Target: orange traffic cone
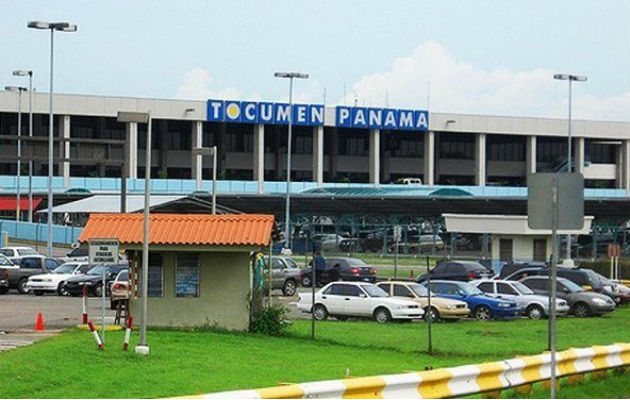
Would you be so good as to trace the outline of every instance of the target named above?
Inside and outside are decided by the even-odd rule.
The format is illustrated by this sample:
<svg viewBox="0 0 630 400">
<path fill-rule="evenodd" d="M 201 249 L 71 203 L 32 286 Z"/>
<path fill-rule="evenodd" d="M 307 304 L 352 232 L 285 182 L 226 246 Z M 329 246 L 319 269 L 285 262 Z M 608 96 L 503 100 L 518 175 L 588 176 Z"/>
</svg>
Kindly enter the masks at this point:
<svg viewBox="0 0 630 400">
<path fill-rule="evenodd" d="M 414 273 L 413 269 L 409 271 L 411 272 L 410 273 L 409 278 L 413 279 L 414 277 Z"/>
<path fill-rule="evenodd" d="M 37 318 L 35 326 L 35 330 L 38 331 L 44 331 L 44 326 L 42 312 L 39 312 Z"/>
</svg>

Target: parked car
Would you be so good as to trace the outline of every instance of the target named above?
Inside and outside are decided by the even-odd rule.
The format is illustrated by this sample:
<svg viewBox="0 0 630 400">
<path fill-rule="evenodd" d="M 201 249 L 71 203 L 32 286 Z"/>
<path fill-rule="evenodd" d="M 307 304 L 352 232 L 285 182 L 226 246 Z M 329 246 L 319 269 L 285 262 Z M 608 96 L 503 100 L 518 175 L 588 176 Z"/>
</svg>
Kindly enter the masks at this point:
<svg viewBox="0 0 630 400">
<path fill-rule="evenodd" d="M 510 276 L 521 270 L 534 268 L 532 269 L 544 268 L 548 266 L 545 262 L 535 261 L 529 262 L 509 262 L 503 265 L 499 273 L 496 277 L 497 279 L 510 280 L 519 280 L 517 279 L 512 279 Z"/>
<path fill-rule="evenodd" d="M 326 269 L 317 278 L 318 284 L 324 284 L 338 280 L 351 281 L 376 282 L 376 269 L 369 266 L 359 259 L 346 257 L 333 257 L 325 259 Z M 312 283 L 312 266 L 303 270 L 301 276 L 301 281 L 303 286 L 310 287 Z"/>
<path fill-rule="evenodd" d="M 77 261 L 88 261 L 89 255 L 89 247 L 84 245 L 73 249 L 69 252 L 67 254 L 65 258 L 64 256 L 64 261 L 68 262 Z"/>
<path fill-rule="evenodd" d="M 16 288 L 20 294 L 25 294 L 29 292 L 29 288 L 27 287 L 28 279 L 30 276 L 49 273 L 59 266 L 62 263 L 58 260 L 40 255 L 34 255 L 32 256 L 24 256 L 19 258 L 14 262 L 18 268 L 13 267 L 3 269 L 6 271 L 5 276 L 8 280 L 9 288 Z"/>
<path fill-rule="evenodd" d="M 431 271 L 431 279 L 442 280 L 469 281 L 492 277 L 492 272 L 482 265 L 477 262 L 469 261 L 455 261 L 447 260 L 440 263 Z M 428 274 L 423 274 L 415 280 L 420 283 L 426 281 L 428 278 Z"/>
<path fill-rule="evenodd" d="M 284 296 L 292 296 L 296 293 L 300 279 L 300 267 L 292 258 L 285 256 L 272 256 L 272 289 L 281 289 Z M 265 257 L 265 266 L 268 268 L 269 261 L 269 257 Z"/>
<path fill-rule="evenodd" d="M 577 317 L 587 317 L 593 315 L 598 316 L 616 310 L 616 303 L 608 296 L 593 292 L 586 291 L 578 285 L 564 278 L 557 278 L 556 292 L 558 297 L 564 299 L 568 303 L 570 308 L 569 312 Z M 521 283 L 531 289 L 534 293 L 548 296 L 550 295 L 549 278 L 540 276 L 533 276 L 522 279 Z"/>
<path fill-rule="evenodd" d="M 379 323 L 384 323 L 394 320 L 410 320 L 422 318 L 424 312 L 417 302 L 389 297 L 387 293 L 370 283 L 356 282 L 333 282 L 326 285 L 315 294 L 315 303 L 313 307 L 311 293 L 300 293 L 298 307 L 302 312 L 313 313 L 316 320 L 324 320 L 330 315 L 339 320 L 344 320 L 350 317 L 374 318 Z"/>
<path fill-rule="evenodd" d="M 615 293 L 613 284 L 605 279 L 601 279 L 599 275 L 590 269 L 559 267 L 557 269 L 557 276 L 567 279 L 583 287 L 584 289 L 589 290 L 606 295 L 612 298 L 616 303 L 620 303 L 620 299 Z M 537 275 L 549 276 L 550 272 L 550 268 L 542 268 L 537 271 Z"/>
<path fill-rule="evenodd" d="M 489 297 L 476 287 L 468 282 L 440 280 L 431 280 L 429 288 L 438 296 L 466 302 L 471 312 L 471 316 L 480 321 L 487 321 L 493 319 L 511 319 L 520 317 L 521 313 L 521 309 L 515 301 L 506 300 Z M 423 286 L 428 286 L 426 281 Z"/>
<path fill-rule="evenodd" d="M 129 299 L 129 269 L 123 269 L 117 274 L 116 278 L 112 281 L 110 289 L 110 309 L 116 309 L 119 302 L 125 300 Z"/>
<path fill-rule="evenodd" d="M 417 283 L 407 282 L 392 281 L 378 283 L 377 286 L 393 297 L 409 299 L 417 302 L 423 310 L 425 321 L 430 317 L 432 321 L 443 320 L 456 320 L 467 317 L 470 312 L 466 303 L 462 301 L 438 297 L 431 292 L 431 309 L 429 309 L 429 303 L 428 298 L 429 292 L 427 288 Z"/>
<path fill-rule="evenodd" d="M 93 267 L 85 274 L 74 276 L 67 279 L 66 284 L 66 289 L 69 295 L 74 296 L 78 296 L 82 294 L 84 285 L 88 288 L 88 294 L 99 297 L 101 296 L 103 287 L 102 282 L 103 271 L 105 271 L 106 278 L 105 285 L 106 294 L 107 296 L 112 282 L 116 277 L 120 271 L 128 268 L 127 264 L 105 265 L 101 265 Z"/>
<path fill-rule="evenodd" d="M 0 294 L 5 294 L 8 292 L 9 288 L 8 278 L 9 274 L 9 269 L 14 269 L 19 268 L 13 264 L 11 260 L 4 255 L 0 254 Z"/>
<path fill-rule="evenodd" d="M 71 262 L 60 265 L 49 273 L 43 274 L 33 275 L 29 277 L 26 285 L 28 290 L 32 292 L 36 295 L 41 295 L 45 292 L 55 292 L 59 295 L 67 295 L 67 292 L 65 288 L 65 281 L 72 276 L 86 273 L 91 267 L 87 262 Z"/>
<path fill-rule="evenodd" d="M 18 264 L 20 259 L 27 256 L 42 256 L 37 251 L 30 247 L 21 246 L 13 247 L 8 247 L 0 248 L 0 254 L 1 254 L 7 257 L 16 264 Z"/>
<path fill-rule="evenodd" d="M 535 294 L 531 289 L 519 282 L 515 281 L 492 280 L 488 279 L 486 280 L 479 280 L 471 282 L 474 285 L 488 296 L 516 302 L 523 312 L 524 315 L 531 319 L 540 319 L 549 315 L 549 297 Z M 566 315 L 569 311 L 569 306 L 565 299 L 556 299 L 556 312 L 558 316 Z"/>
</svg>

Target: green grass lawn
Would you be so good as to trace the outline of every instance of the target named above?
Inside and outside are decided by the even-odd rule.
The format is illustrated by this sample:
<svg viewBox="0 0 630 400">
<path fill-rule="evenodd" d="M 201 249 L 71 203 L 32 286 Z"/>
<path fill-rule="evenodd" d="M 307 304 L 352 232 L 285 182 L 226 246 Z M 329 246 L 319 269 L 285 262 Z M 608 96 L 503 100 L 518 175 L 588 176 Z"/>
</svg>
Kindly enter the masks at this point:
<svg viewBox="0 0 630 400">
<path fill-rule="evenodd" d="M 0 353 L 0 373 L 4 380 L 0 388 L 0 398 L 78 398 L 163 397 L 269 386 L 284 382 L 297 382 L 343 378 L 348 368 L 352 376 L 362 376 L 399 373 L 406 370 L 422 370 L 426 367 L 455 366 L 542 352 L 546 346 L 546 321 L 521 321 L 480 323 L 475 321 L 434 324 L 435 356 L 426 355 L 426 327 L 424 323 L 378 325 L 373 322 L 344 322 L 328 321 L 317 324 L 317 341 L 310 341 L 310 321 L 295 321 L 284 338 L 208 331 L 150 330 L 147 335 L 152 354 L 148 357 L 121 352 L 123 333 L 107 333 L 106 351 L 98 352 L 90 332 L 73 330 L 30 346 Z M 559 320 L 559 349 L 630 341 L 630 309 L 625 307 L 606 317 L 589 319 L 564 318 Z M 134 333 L 132 347 L 136 343 L 138 335 Z"/>
</svg>

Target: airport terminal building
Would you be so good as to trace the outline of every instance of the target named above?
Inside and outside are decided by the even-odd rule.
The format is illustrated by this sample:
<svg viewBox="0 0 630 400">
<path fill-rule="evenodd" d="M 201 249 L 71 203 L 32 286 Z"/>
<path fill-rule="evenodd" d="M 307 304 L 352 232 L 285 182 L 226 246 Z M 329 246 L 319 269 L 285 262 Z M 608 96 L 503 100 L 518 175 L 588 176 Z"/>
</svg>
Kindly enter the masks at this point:
<svg viewBox="0 0 630 400">
<path fill-rule="evenodd" d="M 427 185 L 524 186 L 529 172 L 566 170 L 567 148 L 567 119 L 561 119 L 434 113 L 424 110 L 414 110 L 298 104 L 293 107 L 292 181 L 314 182 L 321 186 L 324 182 L 389 183 L 404 178 L 418 178 Z M 152 119 L 152 177 L 173 179 L 210 178 L 212 162 L 191 154 L 194 147 L 218 146 L 218 179 L 258 181 L 261 193 L 265 182 L 286 180 L 287 129 L 289 114 L 288 104 L 221 100 L 194 101 L 58 94 L 54 98 L 55 175 L 65 177 L 119 177 L 124 173 L 128 178 L 144 177 L 146 124 L 117 123 L 117 113 L 121 111 L 150 112 Z M 585 175 L 586 187 L 630 189 L 630 124 L 623 122 L 575 120 L 572 125 L 573 167 Z M 28 92 L 22 95 L 22 174 L 28 159 L 34 160 L 34 175 L 47 175 L 49 95 L 44 93 L 33 93 L 33 138 L 28 138 Z M 14 92 L 1 91 L 0 96 L 0 175 L 16 176 L 18 95 Z"/>
</svg>

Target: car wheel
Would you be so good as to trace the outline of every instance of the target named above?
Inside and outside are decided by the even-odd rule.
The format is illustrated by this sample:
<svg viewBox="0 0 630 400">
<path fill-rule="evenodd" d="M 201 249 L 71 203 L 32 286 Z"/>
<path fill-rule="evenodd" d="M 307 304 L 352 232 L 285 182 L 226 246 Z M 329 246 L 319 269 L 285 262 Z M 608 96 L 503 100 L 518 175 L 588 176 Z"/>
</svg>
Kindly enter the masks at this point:
<svg viewBox="0 0 630 400">
<path fill-rule="evenodd" d="M 492 313 L 489 307 L 483 305 L 481 306 L 480 306 L 476 309 L 474 314 L 475 318 L 479 321 L 487 321 L 492 319 Z"/>
<path fill-rule="evenodd" d="M 312 281 L 310 276 L 308 275 L 304 275 L 302 278 L 302 285 L 305 287 L 309 287 L 312 285 Z"/>
<path fill-rule="evenodd" d="M 98 284 L 92 288 L 92 292 L 93 296 L 97 297 L 101 297 L 102 293 L 102 284 Z"/>
<path fill-rule="evenodd" d="M 543 308 L 538 305 L 530 305 L 526 310 L 525 314 L 526 314 L 528 318 L 535 320 L 542 319 L 545 315 Z"/>
<path fill-rule="evenodd" d="M 328 312 L 325 306 L 321 304 L 316 304 L 314 307 L 313 312 L 315 319 L 319 321 L 326 320 L 328 317 Z"/>
<path fill-rule="evenodd" d="M 68 292 L 65 282 L 60 282 L 57 289 L 57 294 L 61 296 L 68 296 Z"/>
<path fill-rule="evenodd" d="M 381 307 L 374 311 L 374 317 L 377 322 L 381 324 L 387 323 L 388 322 L 392 320 L 391 313 L 385 308 Z"/>
<path fill-rule="evenodd" d="M 25 279 L 22 279 L 18 282 L 17 289 L 20 294 L 25 294 L 29 293 L 29 290 L 27 286 L 27 279 L 23 278 Z"/>
<path fill-rule="evenodd" d="M 439 320 L 440 319 L 438 310 L 432 306 L 430 310 L 427 306 L 424 310 L 424 317 L 425 321 L 428 321 L 430 317 L 431 321 L 431 322 L 435 322 Z"/>
<path fill-rule="evenodd" d="M 8 289 L 9 291 L 8 287 L 1 287 L 0 290 L 0 295 L 2 295 L 8 293 Z"/>
<path fill-rule="evenodd" d="M 34 290 L 33 293 L 37 296 L 41 296 L 43 295 L 43 291 L 39 290 Z"/>
<path fill-rule="evenodd" d="M 290 279 L 290 280 L 285 281 L 282 291 L 284 296 L 286 296 L 290 297 L 294 296 L 296 292 L 297 286 L 296 282 L 294 280 Z"/>
<path fill-rule="evenodd" d="M 590 316 L 591 312 L 590 308 L 587 304 L 583 303 L 579 303 L 575 304 L 573 312 L 576 317 L 582 318 Z"/>
<path fill-rule="evenodd" d="M 110 308 L 111 310 L 115 310 L 117 307 L 117 301 L 110 300 Z"/>
</svg>

